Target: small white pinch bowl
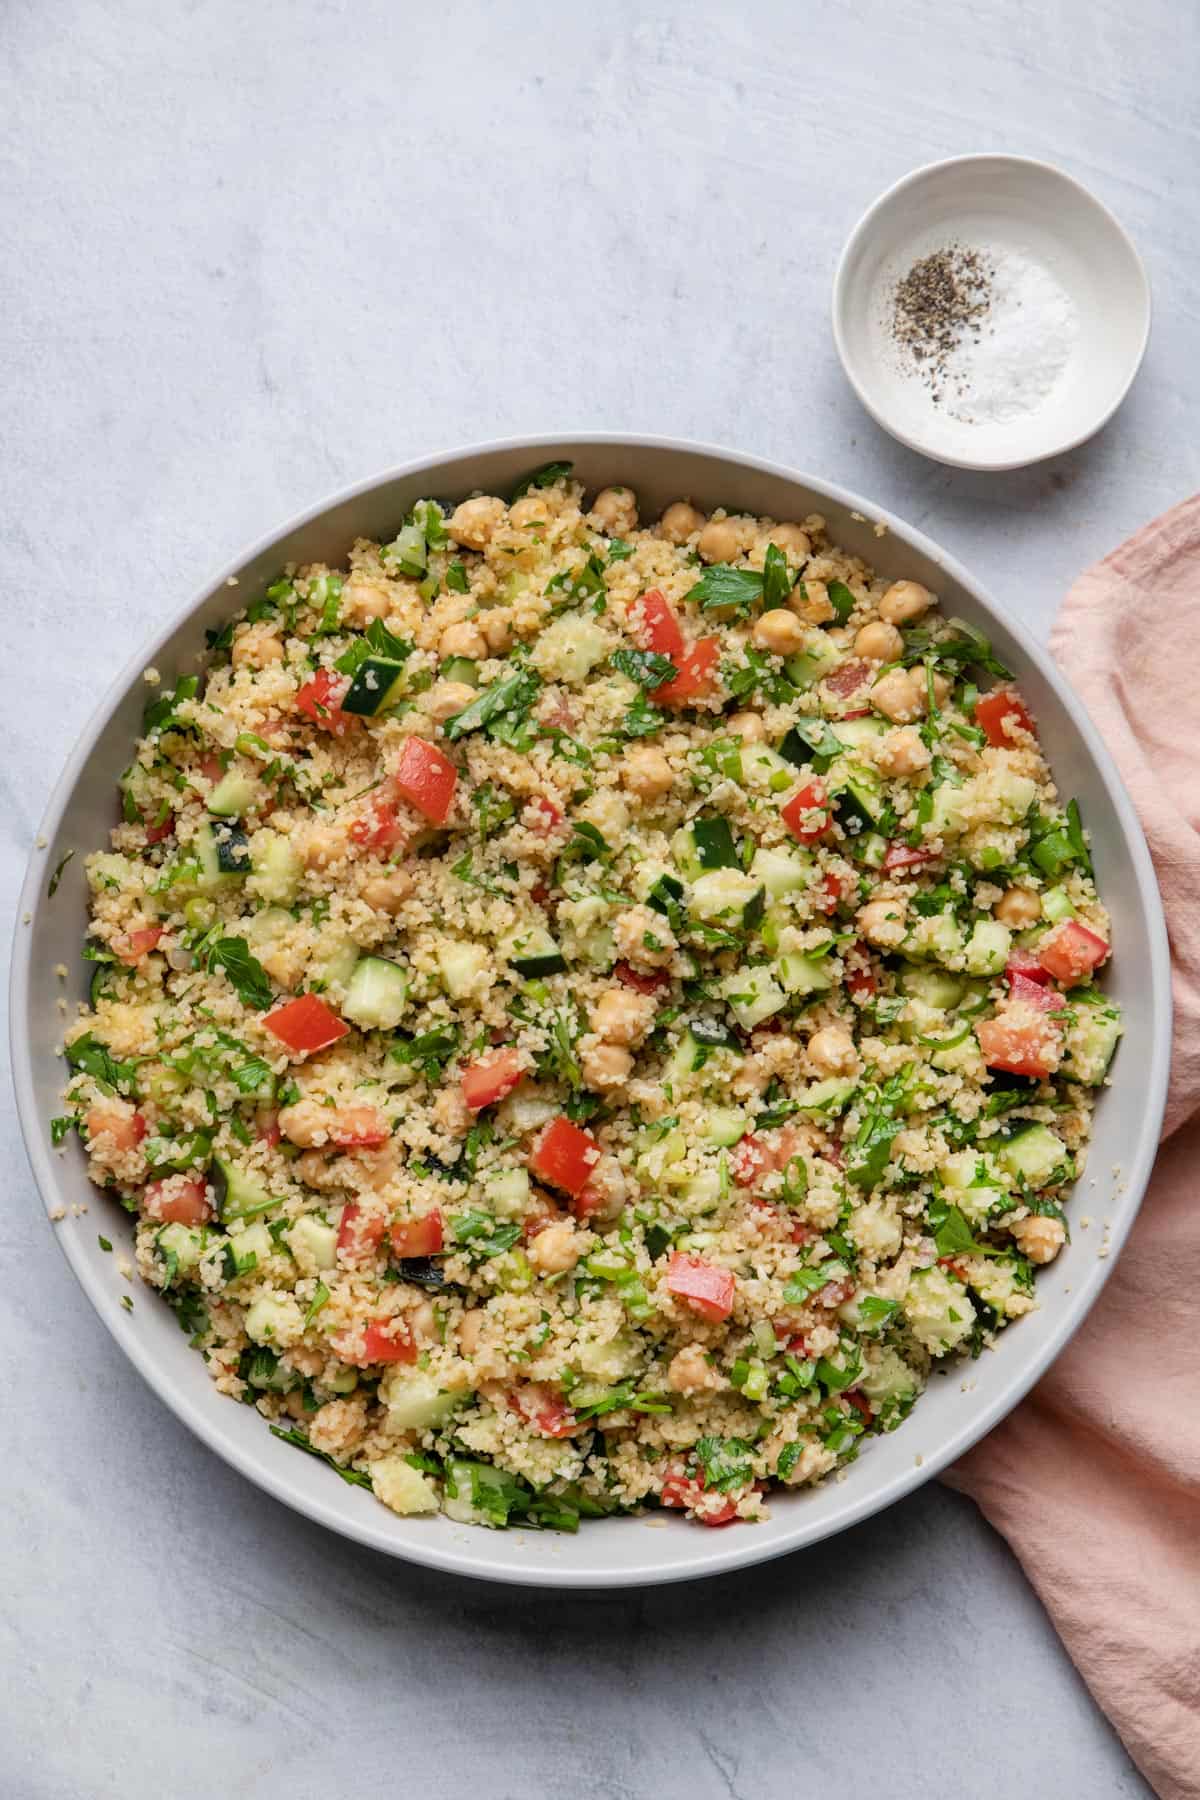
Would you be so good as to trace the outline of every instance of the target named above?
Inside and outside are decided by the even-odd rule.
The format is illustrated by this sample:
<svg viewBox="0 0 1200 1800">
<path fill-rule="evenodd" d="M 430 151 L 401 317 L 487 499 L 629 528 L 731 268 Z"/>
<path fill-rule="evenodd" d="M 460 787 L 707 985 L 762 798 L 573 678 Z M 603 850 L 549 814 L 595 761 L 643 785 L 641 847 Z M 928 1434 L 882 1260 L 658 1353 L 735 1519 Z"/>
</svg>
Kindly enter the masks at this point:
<svg viewBox="0 0 1200 1800">
<path fill-rule="evenodd" d="M 1150 329 L 1151 301 L 1147 274 L 1130 238 L 1109 210 L 1071 177 L 1043 161 L 984 153 L 959 157 L 918 168 L 883 194 L 863 216 L 848 240 L 835 273 L 832 307 L 833 334 L 843 368 L 861 402 L 878 424 L 905 445 L 941 463 L 976 470 L 1010 470 L 1071 450 L 1107 423 L 1124 398 L 1142 361 Z M 889 332 L 894 287 L 916 261 L 951 243 L 1032 260 L 1065 292 L 1074 308 L 1075 332 L 1070 354 L 1055 384 L 1036 407 L 1008 418 L 956 419 L 898 352 Z"/>
</svg>

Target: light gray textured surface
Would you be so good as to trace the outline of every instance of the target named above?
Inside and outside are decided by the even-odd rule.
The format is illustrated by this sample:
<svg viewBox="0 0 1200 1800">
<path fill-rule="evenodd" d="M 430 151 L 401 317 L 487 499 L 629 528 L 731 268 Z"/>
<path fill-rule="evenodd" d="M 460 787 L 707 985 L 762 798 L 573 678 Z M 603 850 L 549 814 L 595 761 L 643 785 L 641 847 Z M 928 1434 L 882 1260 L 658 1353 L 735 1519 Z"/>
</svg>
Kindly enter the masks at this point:
<svg viewBox="0 0 1200 1800">
<path fill-rule="evenodd" d="M 2 638 L 10 686 L 2 770 L 6 909 L 64 748 L 148 625 L 243 541 L 338 484 L 422 452 L 506 432 L 630 428 L 726 442 L 846 481 L 932 532 L 1043 633 L 1071 576 L 1200 481 L 1195 111 L 1200 28 L 1171 0 L 869 4 L 482 4 L 192 3 L 9 0 L 0 47 L 6 504 Z M 782 1795 L 1146 1793 L 1007 1552 L 963 1501 L 933 1488 L 829 1546 L 707 1586 L 622 1597 L 553 1597 L 455 1582 L 378 1560 L 269 1503 L 199 1447 L 145 1390 L 86 1306 L 57 1252 L 6 1117 L 6 1472 L 0 1484 L 0 1795 L 21 1800 L 109 1800 L 222 1792 L 266 1800 L 368 1791 L 774 1798 Z M 1048 156 L 1094 186 L 1139 242 L 1156 292 L 1157 325 L 1135 393 L 1102 438 L 1061 462 L 1010 477 L 965 476 L 922 463 L 876 431 L 845 388 L 828 339 L 827 296 L 836 251 L 863 206 L 909 166 L 983 147 Z"/>
</svg>

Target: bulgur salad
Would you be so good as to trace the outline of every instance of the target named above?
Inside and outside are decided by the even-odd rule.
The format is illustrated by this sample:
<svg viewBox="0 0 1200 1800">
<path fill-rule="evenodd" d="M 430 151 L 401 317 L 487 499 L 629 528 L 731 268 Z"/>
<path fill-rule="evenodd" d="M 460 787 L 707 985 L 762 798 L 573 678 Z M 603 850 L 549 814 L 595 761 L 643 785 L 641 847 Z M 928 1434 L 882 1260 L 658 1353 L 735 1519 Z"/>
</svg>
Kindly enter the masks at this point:
<svg viewBox="0 0 1200 1800">
<path fill-rule="evenodd" d="M 1035 1303 L 1034 1275 L 1067 1241 L 1063 1204 L 1084 1156 L 1092 1107 L 1120 1034 L 1120 1013 L 1093 982 L 1110 942 L 1077 806 L 1060 802 L 1028 708 L 987 642 L 913 579 L 886 579 L 830 541 L 820 516 L 782 522 L 674 504 L 647 526 L 628 487 L 586 498 L 567 465 L 546 466 L 510 496 L 415 504 L 391 543 L 356 542 L 345 568 L 291 567 L 210 638 L 200 672 L 151 682 L 143 736 L 121 783 L 122 822 L 89 860 L 91 999 L 64 1035 L 69 1081 L 55 1140 L 78 1130 L 93 1175 L 135 1217 L 137 1270 L 172 1306 L 219 1388 L 398 1513 L 575 1530 L 581 1519 L 661 1505 L 713 1526 L 763 1516 L 772 1487 L 817 1483 L 906 1418 L 934 1368 L 977 1353 Z"/>
</svg>

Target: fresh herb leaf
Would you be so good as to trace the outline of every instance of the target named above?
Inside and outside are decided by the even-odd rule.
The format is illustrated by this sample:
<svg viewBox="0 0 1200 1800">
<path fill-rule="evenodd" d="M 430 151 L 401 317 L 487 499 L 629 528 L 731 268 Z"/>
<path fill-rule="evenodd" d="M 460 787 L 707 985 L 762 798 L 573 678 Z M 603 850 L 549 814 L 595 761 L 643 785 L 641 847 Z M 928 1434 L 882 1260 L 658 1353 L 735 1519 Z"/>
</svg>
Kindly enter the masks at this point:
<svg viewBox="0 0 1200 1800">
<path fill-rule="evenodd" d="M 990 642 L 985 635 L 959 621 L 952 621 L 958 628 L 954 634 L 937 640 L 929 628 L 914 628 L 904 633 L 905 651 L 901 660 L 905 667 L 928 660 L 959 675 L 971 668 L 978 668 L 1000 679 L 1011 679 L 1011 671 L 993 654 Z"/>
<path fill-rule="evenodd" d="M 471 1261 L 488 1260 L 510 1250 L 522 1235 L 520 1223 L 497 1224 L 490 1214 L 477 1209 L 470 1209 L 463 1213 L 452 1216 L 450 1221 L 455 1243 L 463 1248 Z"/>
<path fill-rule="evenodd" d="M 611 658 L 612 666 L 643 689 L 652 689 L 676 678 L 679 671 L 670 658 L 655 652 L 624 648 L 615 652 Z"/>
<path fill-rule="evenodd" d="M 330 1290 L 323 1281 L 319 1281 L 311 1302 L 305 1315 L 303 1329 L 307 1330 L 330 1298 Z"/>
<path fill-rule="evenodd" d="M 490 735 L 519 748 L 516 738 L 520 727 L 524 725 L 540 690 L 540 681 L 531 671 L 522 669 L 484 689 L 463 711 L 451 717 L 444 727 L 446 737 L 453 742 L 473 730 L 486 728 Z"/>
<path fill-rule="evenodd" d="M 148 704 L 143 715 L 143 729 L 146 734 L 160 733 L 177 723 L 177 710 L 179 706 L 195 697 L 199 688 L 199 676 L 189 675 L 180 678 L 174 688 L 157 697 Z"/>
<path fill-rule="evenodd" d="M 548 463 L 536 469 L 522 479 L 513 490 L 510 503 L 515 501 L 535 489 L 546 489 L 569 477 L 573 468 L 573 463 L 569 461 Z"/>
<path fill-rule="evenodd" d="M 460 1036 L 458 1027 L 442 1030 L 434 1029 L 407 1039 L 396 1039 L 390 1049 L 390 1057 L 398 1063 L 420 1068 L 426 1079 L 431 1082 L 437 1080 L 457 1052 Z"/>
<path fill-rule="evenodd" d="M 47 891 L 48 897 L 53 897 L 57 891 L 66 866 L 76 854 L 75 850 L 71 849 L 64 854 L 55 867 L 50 878 Z"/>
<path fill-rule="evenodd" d="M 762 593 L 764 608 L 770 610 L 786 606 L 794 584 L 789 571 L 785 555 L 775 544 L 769 544 L 764 560 Z"/>
<path fill-rule="evenodd" d="M 867 1295 L 858 1304 L 858 1312 L 863 1324 L 878 1324 L 890 1319 L 898 1310 L 898 1301 L 874 1295 Z"/>
<path fill-rule="evenodd" d="M 635 552 L 634 546 L 619 538 L 609 540 L 608 560 L 609 566 L 631 558 Z"/>
<path fill-rule="evenodd" d="M 107 1047 L 88 1032 L 67 1045 L 65 1051 L 67 1063 L 75 1072 L 90 1076 L 108 1090 L 132 1095 L 136 1093 L 137 1060 L 120 1061 L 114 1058 Z"/>
<path fill-rule="evenodd" d="M 71 1130 L 76 1128 L 76 1119 L 70 1115 L 53 1117 L 50 1122 L 50 1133 L 52 1145 L 57 1146 L 61 1145 L 69 1134 Z"/>
<path fill-rule="evenodd" d="M 650 705 L 643 692 L 639 692 L 625 715 L 620 728 L 623 736 L 636 739 L 654 734 L 663 728 L 668 722 L 666 714 Z"/>
<path fill-rule="evenodd" d="M 326 1464 L 346 1483 L 373 1490 L 370 1476 L 365 1472 L 344 1467 L 338 1463 L 334 1457 L 317 1449 L 304 1434 L 294 1429 L 287 1430 L 271 1424 L 272 1435 Z"/>
<path fill-rule="evenodd" d="M 703 1470 L 704 1487 L 707 1491 L 726 1492 L 748 1485 L 753 1478 L 751 1445 L 739 1438 L 721 1439 L 714 1436 L 706 1436 L 699 1439 L 695 1447 L 695 1455 Z"/>
<path fill-rule="evenodd" d="M 445 572 L 447 590 L 466 594 L 469 590 L 469 583 L 466 568 L 462 561 L 456 559 L 450 563 Z"/>
<path fill-rule="evenodd" d="M 273 997 L 271 985 L 265 970 L 251 952 L 244 936 L 218 938 L 202 952 L 205 965 L 211 973 L 219 969 L 225 973 L 244 1004 L 256 1011 L 262 1011 L 271 1005 Z"/>
<path fill-rule="evenodd" d="M 714 564 L 707 568 L 685 597 L 688 600 L 699 600 L 704 610 L 731 610 L 741 613 L 747 612 L 763 595 L 764 577 L 762 572 L 738 568 L 728 564 Z"/>
<path fill-rule="evenodd" d="M 853 592 L 842 580 L 834 579 L 826 584 L 828 598 L 834 609 L 837 623 L 842 626 L 847 622 L 854 609 L 856 602 Z"/>
</svg>

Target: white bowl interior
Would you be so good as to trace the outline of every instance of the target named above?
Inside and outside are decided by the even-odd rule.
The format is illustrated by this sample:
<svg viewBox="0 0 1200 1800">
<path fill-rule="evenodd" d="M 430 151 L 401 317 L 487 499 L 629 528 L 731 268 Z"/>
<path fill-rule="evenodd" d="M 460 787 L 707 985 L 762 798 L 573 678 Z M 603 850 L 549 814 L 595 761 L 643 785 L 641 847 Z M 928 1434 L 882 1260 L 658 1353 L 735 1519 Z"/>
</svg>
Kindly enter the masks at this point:
<svg viewBox="0 0 1200 1800">
<path fill-rule="evenodd" d="M 110 1330 L 157 1392 L 211 1447 L 267 1491 L 340 1532 L 395 1555 L 463 1573 L 534 1584 L 618 1587 L 714 1573 L 817 1541 L 899 1498 L 962 1452 L 1020 1399 L 1082 1320 L 1113 1264 L 1101 1249 L 1117 1250 L 1134 1217 L 1154 1153 L 1165 1092 L 1170 1022 L 1169 971 L 1161 908 L 1140 829 L 1103 747 L 1047 659 L 930 542 L 893 520 L 880 538 L 857 498 L 773 467 L 690 446 L 591 438 L 470 451 L 384 478 L 342 498 L 264 543 L 219 577 L 125 671 L 71 756 L 44 823 L 45 847 L 35 851 L 22 899 L 13 965 L 11 1026 L 18 1101 L 30 1156 L 48 1210 L 67 1209 L 55 1230 L 82 1284 Z M 48 1126 L 62 1088 L 60 996 L 83 1000 L 89 966 L 79 959 L 88 906 L 81 854 L 102 844 L 116 816 L 116 783 L 138 733 L 145 696 L 140 670 L 152 661 L 167 679 L 196 666 L 207 629 L 253 598 L 287 560 L 342 559 L 356 535 L 390 536 L 413 499 L 429 494 L 453 498 L 480 489 L 505 493 L 528 468 L 562 457 L 592 489 L 616 479 L 635 486 L 647 517 L 681 495 L 793 519 L 821 510 L 837 540 L 891 574 L 915 576 L 941 594 L 946 609 L 983 628 L 1020 677 L 1063 792 L 1080 796 L 1102 891 L 1113 916 L 1116 953 L 1110 986 L 1126 1010 L 1126 1036 L 1097 1116 L 1091 1171 L 1073 1210 L 1096 1221 L 1040 1279 L 1041 1309 L 1004 1334 L 998 1350 L 935 1379 L 908 1423 L 888 1438 L 872 1439 L 843 1482 L 773 1498 L 769 1522 L 714 1532 L 670 1516 L 591 1522 L 576 1536 L 467 1529 L 443 1517 L 404 1521 L 324 1467 L 273 1438 L 258 1413 L 219 1396 L 167 1307 L 139 1286 L 132 1315 L 120 1307 L 129 1287 L 96 1240 L 102 1231 L 123 1251 L 133 1240 L 129 1217 L 89 1183 L 77 1141 L 52 1150 Z M 76 851 L 53 898 L 47 898 L 48 874 L 68 850 Z"/>
<path fill-rule="evenodd" d="M 982 156 L 957 159 L 918 171 L 885 194 L 864 217 L 848 242 L 834 282 L 834 331 L 843 365 L 862 402 L 882 426 L 908 445 L 938 460 L 978 468 L 1014 467 L 1066 450 L 1095 432 L 1120 404 L 1140 364 L 1149 330 L 1150 298 L 1145 272 L 1130 240 L 1109 211 L 1073 180 L 1046 164 L 1017 158 Z M 1069 298 L 1077 329 L 1069 361 L 1058 381 L 1037 408 L 1008 420 L 965 422 L 951 416 L 897 356 L 890 334 L 890 296 L 896 282 L 918 259 L 952 243 L 1010 252 L 1034 260 Z"/>
</svg>

